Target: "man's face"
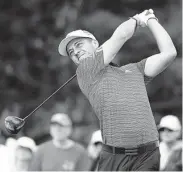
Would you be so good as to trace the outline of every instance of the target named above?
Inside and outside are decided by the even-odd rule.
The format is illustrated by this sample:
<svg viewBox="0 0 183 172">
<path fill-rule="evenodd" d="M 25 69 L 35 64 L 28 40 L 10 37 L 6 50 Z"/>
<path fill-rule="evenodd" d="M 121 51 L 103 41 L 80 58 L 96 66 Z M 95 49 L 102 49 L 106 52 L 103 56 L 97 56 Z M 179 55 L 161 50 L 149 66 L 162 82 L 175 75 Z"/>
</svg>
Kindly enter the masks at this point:
<svg viewBox="0 0 183 172">
<path fill-rule="evenodd" d="M 67 52 L 69 56 L 73 61 L 76 65 L 79 65 L 80 61 L 88 57 L 92 57 L 95 50 L 98 46 L 98 45 L 97 41 L 95 41 L 89 38 L 76 38 L 69 42 L 66 49 L 67 49 Z"/>
<path fill-rule="evenodd" d="M 164 128 L 160 130 L 160 136 L 161 140 L 168 143 L 168 142 L 172 142 L 177 140 L 178 139 L 180 135 L 180 131 L 174 131 L 167 128 Z"/>
<path fill-rule="evenodd" d="M 61 124 L 55 123 L 51 123 L 50 128 L 50 133 L 53 139 L 58 141 L 62 141 L 68 139 L 69 135 L 70 136 L 72 128 L 71 126 L 62 126 Z"/>
</svg>

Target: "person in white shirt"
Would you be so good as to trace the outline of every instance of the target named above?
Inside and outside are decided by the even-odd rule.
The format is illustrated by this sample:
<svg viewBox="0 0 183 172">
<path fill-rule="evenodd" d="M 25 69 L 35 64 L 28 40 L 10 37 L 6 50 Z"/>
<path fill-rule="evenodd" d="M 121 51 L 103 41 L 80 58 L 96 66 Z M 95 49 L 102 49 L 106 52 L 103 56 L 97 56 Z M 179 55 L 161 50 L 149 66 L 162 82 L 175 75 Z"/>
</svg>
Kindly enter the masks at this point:
<svg viewBox="0 0 183 172">
<path fill-rule="evenodd" d="M 87 149 L 90 157 L 95 158 L 99 155 L 101 148 L 102 143 L 103 141 L 102 142 L 101 130 L 97 130 L 93 132 L 89 143 Z"/>
<path fill-rule="evenodd" d="M 13 162 L 14 149 L 16 140 L 13 138 L 7 138 L 7 140 L 3 134 L 2 133 L 0 129 L 0 172 L 12 172 L 12 167 L 11 169 Z"/>
<path fill-rule="evenodd" d="M 33 160 L 33 156 L 34 152 L 36 152 L 37 147 L 35 141 L 31 138 L 24 136 L 22 137 L 21 137 L 17 140 L 17 144 L 15 149 L 14 160 L 14 169 L 12 170 L 17 171 L 28 171 L 28 169 L 32 160 Z"/>
<path fill-rule="evenodd" d="M 0 144 L 0 171 L 5 172 L 10 172 L 9 163 L 8 165 L 9 155 L 8 149 L 5 145 L 1 144 Z"/>
<path fill-rule="evenodd" d="M 93 132 L 89 143 L 87 149 L 89 156 L 92 160 L 92 164 L 90 170 L 91 171 L 96 171 L 98 167 L 99 156 L 102 149 L 102 144 L 103 140 L 102 139 L 101 130 L 98 130 Z"/>
<path fill-rule="evenodd" d="M 181 124 L 179 120 L 176 116 L 172 115 L 167 115 L 162 118 L 158 127 L 160 135 L 160 141 L 161 139 L 160 146 L 160 156 L 161 154 L 160 163 L 160 170 L 164 170 L 168 162 L 169 156 L 170 158 L 171 153 L 177 145 L 182 144 L 181 141 L 182 140 L 179 140 L 181 132 Z"/>
</svg>

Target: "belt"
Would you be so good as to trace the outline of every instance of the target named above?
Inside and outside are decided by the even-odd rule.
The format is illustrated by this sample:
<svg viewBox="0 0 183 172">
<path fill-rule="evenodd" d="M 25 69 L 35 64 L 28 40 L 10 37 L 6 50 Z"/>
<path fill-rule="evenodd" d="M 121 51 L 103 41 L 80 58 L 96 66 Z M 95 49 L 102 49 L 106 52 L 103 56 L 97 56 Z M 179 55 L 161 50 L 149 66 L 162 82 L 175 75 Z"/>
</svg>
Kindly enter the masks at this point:
<svg viewBox="0 0 183 172">
<path fill-rule="evenodd" d="M 151 151 L 158 147 L 159 147 L 159 141 L 153 141 L 155 142 L 151 142 L 144 144 L 140 145 L 136 147 L 127 148 L 121 147 L 114 147 L 109 145 L 103 144 L 102 146 L 102 150 L 106 151 L 110 153 L 117 154 L 133 155 L 135 155 L 142 154 L 148 151 Z"/>
</svg>

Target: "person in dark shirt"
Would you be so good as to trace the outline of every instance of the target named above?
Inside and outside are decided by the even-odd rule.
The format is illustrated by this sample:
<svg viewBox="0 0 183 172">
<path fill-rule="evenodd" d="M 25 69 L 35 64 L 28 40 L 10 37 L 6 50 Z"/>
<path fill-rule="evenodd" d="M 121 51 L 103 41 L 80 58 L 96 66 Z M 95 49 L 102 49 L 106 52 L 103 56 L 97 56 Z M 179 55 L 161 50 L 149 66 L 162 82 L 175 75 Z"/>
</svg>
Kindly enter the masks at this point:
<svg viewBox="0 0 183 172">
<path fill-rule="evenodd" d="M 69 139 L 69 137 L 72 131 L 72 123 L 68 115 L 63 113 L 57 113 L 52 116 L 50 126 L 50 133 L 53 139 L 39 146 L 37 151 L 36 152 L 30 167 L 29 170 L 32 171 L 88 171 L 91 165 L 91 161 L 89 157 L 85 148 L 81 145 Z"/>
</svg>

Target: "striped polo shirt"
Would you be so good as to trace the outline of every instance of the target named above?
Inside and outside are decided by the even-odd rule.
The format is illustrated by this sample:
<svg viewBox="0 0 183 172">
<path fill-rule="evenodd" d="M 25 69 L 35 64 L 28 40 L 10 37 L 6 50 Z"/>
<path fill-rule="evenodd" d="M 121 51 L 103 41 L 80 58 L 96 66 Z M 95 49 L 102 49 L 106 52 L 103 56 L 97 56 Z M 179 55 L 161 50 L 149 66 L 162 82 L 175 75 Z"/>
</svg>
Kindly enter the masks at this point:
<svg viewBox="0 0 183 172">
<path fill-rule="evenodd" d="M 144 75 L 144 70 L 146 59 L 143 60 L 137 63 L 131 63 L 124 66 L 119 67 L 115 67 L 110 65 L 105 65 L 104 62 L 103 52 L 102 48 L 98 48 L 94 54 L 93 57 L 89 57 L 82 60 L 77 69 L 76 73 L 79 86 L 84 95 L 87 97 L 97 116 L 100 122 L 100 127 L 102 131 L 102 135 L 104 143 L 108 145 L 119 147 L 130 147 L 136 146 L 150 142 L 158 140 L 158 133 L 157 129 L 150 105 L 145 85 L 152 79 Z"/>
</svg>

